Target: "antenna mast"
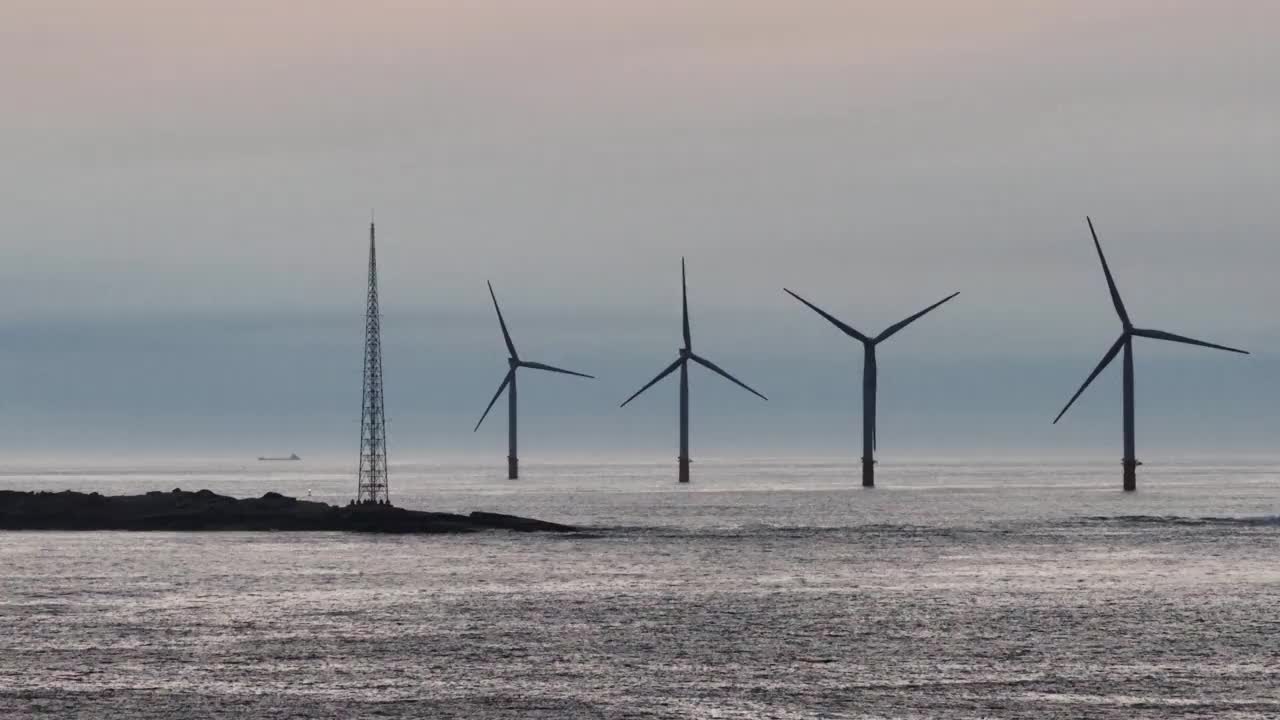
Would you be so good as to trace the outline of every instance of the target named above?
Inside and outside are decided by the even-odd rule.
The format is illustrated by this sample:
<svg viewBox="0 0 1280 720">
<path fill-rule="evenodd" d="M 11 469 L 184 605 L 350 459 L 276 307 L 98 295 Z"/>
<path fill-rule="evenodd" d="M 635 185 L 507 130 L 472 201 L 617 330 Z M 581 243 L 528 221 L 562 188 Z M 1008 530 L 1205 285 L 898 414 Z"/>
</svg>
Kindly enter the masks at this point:
<svg viewBox="0 0 1280 720">
<path fill-rule="evenodd" d="M 371 220 L 363 376 L 363 391 L 361 425 L 361 444 L 356 503 L 361 504 L 390 504 L 389 497 L 384 405 L 382 356 L 380 337 L 380 317 L 377 282 L 375 227 Z"/>
</svg>

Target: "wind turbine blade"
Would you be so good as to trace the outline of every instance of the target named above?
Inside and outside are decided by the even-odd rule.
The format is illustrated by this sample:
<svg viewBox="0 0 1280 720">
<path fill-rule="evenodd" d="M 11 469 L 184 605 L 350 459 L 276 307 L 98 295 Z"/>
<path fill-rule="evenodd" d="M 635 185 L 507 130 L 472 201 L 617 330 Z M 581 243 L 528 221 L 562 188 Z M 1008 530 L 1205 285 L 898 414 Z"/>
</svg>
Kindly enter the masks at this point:
<svg viewBox="0 0 1280 720">
<path fill-rule="evenodd" d="M 956 292 L 940 301 L 909 317 L 893 325 L 892 325 L 875 338 L 874 342 L 878 343 L 886 340 L 912 323 L 957 296 L 960 293 Z"/>
<path fill-rule="evenodd" d="M 762 399 L 767 401 L 767 397 L 757 391 L 734 377 L 724 370 L 710 361 L 698 355 L 690 353 L 690 358 L 700 364 L 712 371 L 720 375 Z"/>
<path fill-rule="evenodd" d="M 677 369 L 685 359 L 682 356 L 662 371 L 652 380 L 635 393 L 619 406 L 624 407 L 641 394 Z"/>
<path fill-rule="evenodd" d="M 541 363 L 535 362 L 526 362 L 522 361 L 519 366 L 535 369 L 564 374 L 591 379 L 595 379 L 594 376 L 564 369 Z"/>
<path fill-rule="evenodd" d="M 1091 383 L 1114 359 L 1123 347 L 1127 335 L 1122 335 L 1113 345 L 1104 356 L 1098 365 L 1071 399 L 1055 419 L 1054 423 L 1055 425 L 1080 396 Z"/>
<path fill-rule="evenodd" d="M 1142 337 L 1218 349 L 1241 354 L 1249 354 L 1248 351 L 1202 341 L 1158 330 L 1142 329 L 1134 329 L 1131 334 Z"/>
<path fill-rule="evenodd" d="M 688 308 L 687 291 L 687 284 L 684 258 L 682 256 L 682 303 L 683 337 L 686 350 L 691 349 L 691 333 Z"/>
<path fill-rule="evenodd" d="M 1127 329 L 1133 327 L 1103 252 L 1091 219 L 1086 217 L 1104 272 L 1115 309 L 1122 322 L 1123 326 Z"/>
<path fill-rule="evenodd" d="M 818 307 L 797 294 L 784 287 L 784 291 L 826 319 L 846 334 L 856 339 L 865 343 L 871 342 L 871 339 Z"/>
<path fill-rule="evenodd" d="M 494 305 L 500 324 L 504 339 L 509 351 L 510 357 L 515 358 L 519 358 L 517 353 L 497 301 L 491 282 L 488 282 L 489 288 Z"/>
<path fill-rule="evenodd" d="M 473 432 L 477 431 L 498 399 L 509 384 L 515 371 L 514 369 L 510 369 L 501 383 L 480 419 L 473 430 Z"/>
</svg>

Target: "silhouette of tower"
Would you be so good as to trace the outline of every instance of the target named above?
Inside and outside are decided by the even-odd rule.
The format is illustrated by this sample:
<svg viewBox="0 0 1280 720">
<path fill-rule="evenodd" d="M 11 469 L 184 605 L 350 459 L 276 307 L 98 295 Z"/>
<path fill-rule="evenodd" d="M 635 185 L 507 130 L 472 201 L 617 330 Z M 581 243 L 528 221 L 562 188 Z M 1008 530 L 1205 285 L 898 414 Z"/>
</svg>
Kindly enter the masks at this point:
<svg viewBox="0 0 1280 720">
<path fill-rule="evenodd" d="M 556 373 L 594 379 L 593 376 L 560 368 L 542 363 L 522 360 L 517 352 L 496 299 L 492 284 L 489 282 L 489 289 L 509 354 L 508 364 L 509 369 L 497 391 L 472 432 L 477 431 L 498 399 L 505 390 L 508 394 L 509 407 L 508 412 L 509 425 L 508 432 L 509 447 L 508 458 L 509 479 L 519 479 L 517 449 L 517 369 L 522 368 L 536 369 Z"/>
<path fill-rule="evenodd" d="M 389 498 L 384 406 L 382 354 L 380 339 L 380 316 L 377 283 L 375 228 L 371 221 L 370 234 L 367 301 L 363 372 L 363 390 L 361 428 L 361 445 L 358 475 L 357 503 L 364 504 L 390 503 Z"/>
<path fill-rule="evenodd" d="M 1167 341 L 1221 350 L 1241 354 L 1250 354 L 1244 350 L 1203 341 L 1159 330 L 1134 327 L 1102 249 L 1091 219 L 1086 217 L 1087 222 L 1102 266 L 1115 311 L 1122 325 L 1122 333 L 1053 422 L 1057 424 L 1074 403 L 1101 372 L 1123 351 L 1123 440 L 1124 444 L 1123 471 L 1123 491 L 1128 492 L 1136 491 L 1136 468 L 1142 464 L 1136 457 L 1134 365 L 1133 360 L 1133 337 L 1139 337 Z"/>
<path fill-rule="evenodd" d="M 679 429 L 678 483 L 690 483 L 690 465 L 692 461 L 689 455 L 689 394 L 688 365 L 690 361 L 697 363 L 762 399 L 767 400 L 765 396 L 739 380 L 717 365 L 706 358 L 693 352 L 688 308 L 687 285 L 684 259 L 682 258 L 682 329 L 684 344 L 678 351 L 679 357 L 648 383 L 621 404 L 623 408 L 637 397 L 676 370 L 680 369 Z"/>
<path fill-rule="evenodd" d="M 896 323 L 874 337 L 866 335 L 839 320 L 785 287 L 784 291 L 820 315 L 849 336 L 864 344 L 863 395 L 863 431 L 862 486 L 868 488 L 875 487 L 875 454 L 877 447 L 876 415 L 877 407 L 877 381 L 878 371 L 876 351 L 877 346 L 920 318 L 957 296 L 960 293 L 954 293 L 924 310 Z"/>
</svg>

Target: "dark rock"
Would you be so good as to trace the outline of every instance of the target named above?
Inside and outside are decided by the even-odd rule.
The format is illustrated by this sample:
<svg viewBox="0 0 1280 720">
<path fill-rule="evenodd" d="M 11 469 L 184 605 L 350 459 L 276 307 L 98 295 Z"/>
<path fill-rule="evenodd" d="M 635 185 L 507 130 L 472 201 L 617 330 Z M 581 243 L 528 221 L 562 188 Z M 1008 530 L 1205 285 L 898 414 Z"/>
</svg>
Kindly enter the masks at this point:
<svg viewBox="0 0 1280 720">
<path fill-rule="evenodd" d="M 388 505 L 351 505 L 340 507 L 288 497 L 271 491 L 258 498 L 238 499 L 204 490 L 192 493 L 176 489 L 169 493 L 155 491 L 133 496 L 107 496 L 66 491 L 60 493 L 0 491 L 0 529 L 113 530 L 234 530 L 345 531 L 384 533 L 458 533 L 494 529 L 551 532 L 573 532 L 574 527 L 514 516 L 477 512 L 470 515 L 406 510 Z"/>
<path fill-rule="evenodd" d="M 471 513 L 469 517 L 472 521 L 487 527 L 526 532 L 575 532 L 577 528 L 565 525 L 510 515 L 476 511 Z"/>
</svg>

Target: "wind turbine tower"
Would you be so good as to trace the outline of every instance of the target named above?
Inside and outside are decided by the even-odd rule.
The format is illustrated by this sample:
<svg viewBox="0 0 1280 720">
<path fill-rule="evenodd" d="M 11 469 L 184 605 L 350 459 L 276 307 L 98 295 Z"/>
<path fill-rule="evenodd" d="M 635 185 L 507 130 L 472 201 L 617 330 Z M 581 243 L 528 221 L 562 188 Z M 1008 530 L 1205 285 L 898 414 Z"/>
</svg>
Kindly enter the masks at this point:
<svg viewBox="0 0 1280 720">
<path fill-rule="evenodd" d="M 542 363 L 522 360 L 519 356 L 504 320 L 491 283 L 489 289 L 509 354 L 508 361 L 509 369 L 473 431 L 477 431 L 504 390 L 508 392 L 508 418 L 509 422 L 508 435 L 509 446 L 508 459 L 508 479 L 517 479 L 519 474 L 517 451 L 517 369 L 522 368 L 534 369 L 592 379 L 593 376 L 552 366 Z"/>
<path fill-rule="evenodd" d="M 1136 467 L 1141 464 L 1136 457 L 1135 424 L 1135 398 L 1133 352 L 1133 337 L 1140 337 L 1174 342 L 1223 350 L 1235 353 L 1250 354 L 1246 351 L 1193 339 L 1164 331 L 1136 328 L 1132 323 L 1120 295 L 1090 218 L 1086 218 L 1104 273 L 1114 308 L 1122 324 L 1122 333 L 1083 384 L 1055 419 L 1055 425 L 1096 377 L 1123 351 L 1123 430 L 1124 434 L 1123 489 L 1127 492 L 1136 491 Z"/>
<path fill-rule="evenodd" d="M 877 403 L 877 382 L 878 372 L 876 352 L 877 346 L 928 313 L 957 296 L 958 292 L 889 327 L 875 337 L 863 334 L 788 289 L 784 288 L 787 293 L 823 317 L 847 335 L 861 342 L 864 348 L 863 389 L 863 431 L 862 486 L 869 488 L 874 487 L 875 452 L 877 441 L 876 423 Z"/>
<path fill-rule="evenodd" d="M 692 347 L 687 295 L 687 285 L 684 260 L 682 257 L 682 310 L 684 346 L 679 349 L 679 357 L 633 395 L 620 405 L 624 407 L 648 389 L 676 370 L 680 370 L 679 415 L 680 413 L 678 472 L 678 482 L 683 483 L 690 483 L 689 430 L 689 395 L 688 366 L 690 361 L 697 363 L 766 401 L 765 396 L 750 387 L 707 359 L 693 352 Z"/>
</svg>

